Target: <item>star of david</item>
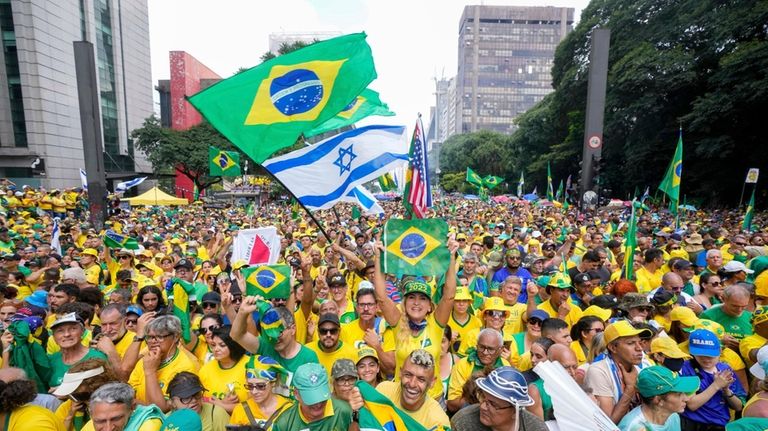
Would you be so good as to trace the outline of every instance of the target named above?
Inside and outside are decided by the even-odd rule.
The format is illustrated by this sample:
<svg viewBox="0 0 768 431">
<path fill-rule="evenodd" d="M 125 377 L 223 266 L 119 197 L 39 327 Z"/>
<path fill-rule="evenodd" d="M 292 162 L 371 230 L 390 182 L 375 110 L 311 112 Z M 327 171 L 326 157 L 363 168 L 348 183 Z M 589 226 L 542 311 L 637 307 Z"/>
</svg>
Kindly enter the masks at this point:
<svg viewBox="0 0 768 431">
<path fill-rule="evenodd" d="M 353 145 L 348 146 L 350 147 L 344 148 L 340 148 L 338 151 L 339 157 L 334 161 L 333 165 L 339 166 L 340 170 L 339 175 L 343 175 L 345 171 L 351 171 L 351 162 L 358 156 L 353 153 Z M 345 164 L 345 156 L 348 156 L 348 159 Z"/>
</svg>

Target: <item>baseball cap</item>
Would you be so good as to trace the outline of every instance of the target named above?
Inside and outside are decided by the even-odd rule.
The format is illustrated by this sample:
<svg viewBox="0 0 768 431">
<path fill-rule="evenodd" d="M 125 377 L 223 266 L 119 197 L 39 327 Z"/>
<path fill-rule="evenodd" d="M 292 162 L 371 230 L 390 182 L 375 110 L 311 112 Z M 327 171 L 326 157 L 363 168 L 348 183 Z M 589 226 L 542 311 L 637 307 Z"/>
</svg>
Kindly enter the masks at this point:
<svg viewBox="0 0 768 431">
<path fill-rule="evenodd" d="M 469 291 L 467 287 L 463 286 L 459 287 L 457 287 L 455 297 L 454 295 L 454 300 L 457 301 L 471 301 L 474 299 L 473 298 Z"/>
<path fill-rule="evenodd" d="M 247 262 L 243 259 L 237 259 L 232 265 L 232 269 L 235 270 L 242 269 L 240 268 L 244 267 L 248 266 Z"/>
<path fill-rule="evenodd" d="M 367 357 L 371 357 L 375 358 L 378 362 L 379 359 L 376 350 L 364 344 L 362 344 L 357 351 L 357 362 L 359 362 L 363 359 Z"/>
<path fill-rule="evenodd" d="M 687 328 L 683 328 L 683 331 L 690 333 L 698 329 L 705 329 L 715 334 L 721 340 L 725 334 L 725 328 L 720 324 L 711 320 L 705 319 L 700 319 L 692 326 Z"/>
<path fill-rule="evenodd" d="M 126 308 L 126 314 L 137 314 L 135 315 L 140 316 L 143 314 L 143 310 L 139 307 L 134 305 L 131 305 Z"/>
<path fill-rule="evenodd" d="M 330 322 L 336 325 L 336 326 L 340 326 L 340 321 L 338 315 L 334 313 L 325 313 L 320 316 L 318 322 L 318 327 L 322 324 L 328 322 Z"/>
<path fill-rule="evenodd" d="M 597 317 L 603 321 L 603 322 L 607 322 L 611 318 L 612 314 L 612 310 L 599 307 L 595 305 L 591 305 L 583 311 L 582 317 L 587 316 L 593 316 Z"/>
<path fill-rule="evenodd" d="M 768 368 L 768 346 L 762 346 L 758 351 L 756 357 L 756 362 L 751 366 L 749 370 L 752 375 L 761 380 L 765 379 Z"/>
<path fill-rule="evenodd" d="M 85 248 L 87 249 L 83 249 L 80 253 L 80 255 L 89 255 L 98 258 L 99 253 L 98 252 L 96 249 L 92 248 Z"/>
<path fill-rule="evenodd" d="M 655 305 L 660 306 L 671 306 L 677 302 L 677 295 L 669 291 L 662 289 L 658 289 L 654 294 L 650 301 Z"/>
<path fill-rule="evenodd" d="M 680 270 L 686 269 L 690 269 L 693 266 L 692 263 L 687 260 L 683 259 L 681 259 L 676 261 L 673 265 L 673 269 Z"/>
<path fill-rule="evenodd" d="M 756 309 L 752 315 L 751 320 L 752 326 L 755 327 L 760 324 L 768 321 L 768 306 L 761 306 Z"/>
<path fill-rule="evenodd" d="M 696 376 L 680 376 L 667 368 L 662 366 L 657 365 L 642 369 L 638 375 L 637 380 L 637 389 L 643 397 L 647 398 L 672 392 L 688 393 L 692 393 L 697 391 L 700 385 L 700 379 Z"/>
<path fill-rule="evenodd" d="M 589 304 L 605 309 L 612 310 L 618 307 L 618 301 L 615 295 L 609 294 L 603 294 L 602 295 L 598 295 L 592 298 Z"/>
<path fill-rule="evenodd" d="M 690 308 L 683 306 L 677 306 L 671 310 L 670 321 L 679 321 L 683 327 L 690 327 L 695 325 L 698 320 L 696 315 Z"/>
<path fill-rule="evenodd" d="M 191 271 L 194 267 L 193 263 L 190 260 L 186 259 L 181 259 L 174 265 L 174 269 L 179 268 L 185 268 Z"/>
<path fill-rule="evenodd" d="M 334 274 L 330 279 L 328 283 L 329 286 L 343 286 L 347 284 L 346 280 L 344 276 L 340 274 Z"/>
<path fill-rule="evenodd" d="M 489 257 L 488 262 L 489 266 L 494 267 L 501 265 L 503 261 L 503 257 L 501 253 L 502 252 L 497 251 L 493 252 L 489 255 Z"/>
<path fill-rule="evenodd" d="M 202 296 L 201 303 L 211 303 L 220 304 L 221 302 L 221 297 L 219 293 L 215 292 L 207 292 Z"/>
<path fill-rule="evenodd" d="M 705 356 L 712 357 L 720 356 L 721 353 L 720 342 L 716 334 L 706 329 L 698 329 L 691 332 L 689 339 L 689 351 L 691 355 Z"/>
<path fill-rule="evenodd" d="M 104 373 L 105 369 L 101 366 L 93 369 L 75 373 L 67 372 L 64 375 L 61 383 L 52 394 L 57 397 L 66 396 L 74 392 L 84 380 Z"/>
<path fill-rule="evenodd" d="M 174 411 L 166 417 L 160 430 L 161 431 L 176 431 L 180 430 L 189 431 L 201 431 L 203 427 L 201 417 L 194 411 L 187 408 Z"/>
<path fill-rule="evenodd" d="M 545 311 L 540 309 L 535 309 L 534 311 L 530 313 L 527 317 L 528 322 L 532 319 L 537 319 L 543 322 L 549 319 L 550 318 L 549 314 Z"/>
<path fill-rule="evenodd" d="M 184 398 L 192 396 L 202 391 L 206 390 L 196 376 L 187 378 L 177 378 L 174 384 L 168 386 L 166 393 L 171 397 L 175 397 Z"/>
<path fill-rule="evenodd" d="M 605 344 L 609 344 L 616 339 L 624 337 L 639 336 L 646 336 L 650 337 L 654 334 L 648 329 L 635 329 L 628 320 L 620 320 L 611 324 L 610 324 L 605 328 L 604 335 Z"/>
<path fill-rule="evenodd" d="M 431 288 L 428 284 L 423 281 L 419 280 L 411 280 L 406 282 L 403 288 L 403 297 L 407 296 L 413 293 L 419 293 L 431 298 L 432 294 Z"/>
<path fill-rule="evenodd" d="M 483 311 L 502 311 L 506 313 L 508 312 L 508 310 L 504 303 L 503 299 L 499 297 L 487 297 L 483 305 Z"/>
<path fill-rule="evenodd" d="M 722 267 L 722 270 L 727 273 L 732 273 L 744 271 L 745 273 L 750 274 L 754 273 L 754 271 L 746 267 L 744 263 L 734 260 L 732 260 Z"/>
<path fill-rule="evenodd" d="M 655 338 L 651 342 L 651 348 L 650 353 L 661 353 L 670 358 L 677 359 L 690 359 L 690 355 L 681 350 L 676 341 L 672 338 L 668 336 L 660 336 Z"/>
<path fill-rule="evenodd" d="M 332 366 L 331 375 L 332 379 L 338 379 L 343 377 L 347 377 L 351 376 L 357 378 L 358 376 L 357 372 L 356 365 L 352 360 L 346 358 L 336 359 Z"/>
<path fill-rule="evenodd" d="M 306 363 L 298 367 L 294 373 L 293 384 L 297 391 L 302 401 L 305 405 L 312 405 L 327 401 L 330 397 L 328 378 L 325 367 L 317 363 Z"/>
<path fill-rule="evenodd" d="M 59 317 L 51 324 L 50 329 L 52 329 L 60 325 L 68 323 L 74 323 L 78 324 L 83 325 L 83 321 L 79 318 L 75 312 L 71 312 L 63 315 Z"/>
<path fill-rule="evenodd" d="M 586 273 L 579 273 L 574 276 L 573 281 L 574 284 L 579 283 L 579 284 L 591 281 L 591 278 L 589 274 L 585 272 Z"/>
</svg>

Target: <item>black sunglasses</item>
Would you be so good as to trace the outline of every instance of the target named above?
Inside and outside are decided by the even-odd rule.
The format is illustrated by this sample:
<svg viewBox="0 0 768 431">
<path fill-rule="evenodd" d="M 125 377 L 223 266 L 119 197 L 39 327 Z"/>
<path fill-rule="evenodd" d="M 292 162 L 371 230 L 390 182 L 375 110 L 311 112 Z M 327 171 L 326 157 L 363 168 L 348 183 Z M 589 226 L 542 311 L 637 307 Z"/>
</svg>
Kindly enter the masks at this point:
<svg viewBox="0 0 768 431">
<path fill-rule="evenodd" d="M 210 302 L 204 302 L 203 304 L 202 302 L 202 307 L 205 308 L 214 308 L 218 307 L 218 304 Z"/>
</svg>

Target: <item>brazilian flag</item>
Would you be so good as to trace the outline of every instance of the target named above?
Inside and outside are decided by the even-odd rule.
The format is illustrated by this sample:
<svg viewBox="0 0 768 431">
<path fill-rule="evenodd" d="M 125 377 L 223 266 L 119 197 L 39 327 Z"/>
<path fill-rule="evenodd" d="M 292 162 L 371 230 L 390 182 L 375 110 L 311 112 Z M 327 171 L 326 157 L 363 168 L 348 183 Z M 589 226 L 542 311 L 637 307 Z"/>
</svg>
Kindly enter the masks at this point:
<svg viewBox="0 0 768 431">
<path fill-rule="evenodd" d="M 503 178 L 491 175 L 489 175 L 484 178 L 483 177 L 483 182 L 484 186 L 491 190 L 497 186 L 502 182 L 505 180 Z"/>
<path fill-rule="evenodd" d="M 181 320 L 182 338 L 185 343 L 189 343 L 191 339 L 190 302 L 190 298 L 195 295 L 196 290 L 193 284 L 179 278 L 170 278 L 166 283 L 166 291 L 170 305 L 172 302 L 172 314 Z"/>
<path fill-rule="evenodd" d="M 104 235 L 103 240 L 104 243 L 108 248 L 119 249 L 123 248 L 131 250 L 135 250 L 139 249 L 139 245 L 137 240 L 128 236 L 119 234 L 112 230 L 107 230 Z"/>
<path fill-rule="evenodd" d="M 395 113 L 389 110 L 388 106 L 380 100 L 379 93 L 369 89 L 365 89 L 361 94 L 357 96 L 340 112 L 334 117 L 315 128 L 304 133 L 305 137 L 310 137 L 351 125 L 368 116 L 394 116 Z"/>
<path fill-rule="evenodd" d="M 483 186 L 483 181 L 482 177 L 473 171 L 471 168 L 467 167 L 466 176 L 466 181 L 479 187 Z"/>
<path fill-rule="evenodd" d="M 752 230 L 752 222 L 754 214 L 755 200 L 755 192 L 754 188 L 744 217 L 742 226 L 742 230 L 749 232 L 753 231 Z"/>
<path fill-rule="evenodd" d="M 670 208 L 673 213 L 677 214 L 677 208 L 679 200 L 683 158 L 683 151 L 682 128 L 679 132 L 679 137 L 674 156 L 658 189 L 665 193 L 670 199 Z"/>
<path fill-rule="evenodd" d="M 209 168 L 210 176 L 237 176 L 241 175 L 240 162 L 240 157 L 238 153 L 233 151 L 224 151 L 212 146 L 209 146 Z"/>
<path fill-rule="evenodd" d="M 279 298 L 287 298 L 290 293 L 290 267 L 287 265 L 261 265 L 263 266 L 244 268 L 241 270 L 246 282 L 246 294 L 249 296 L 259 295 L 266 299 Z"/>
<path fill-rule="evenodd" d="M 360 410 L 360 429 L 390 431 L 428 431 L 425 427 L 394 405 L 392 401 L 378 391 L 368 383 L 358 380 L 356 384 L 364 401 L 364 408 Z M 436 431 L 445 431 L 440 427 L 433 430 Z"/>
<path fill-rule="evenodd" d="M 450 258 L 450 253 L 446 246 L 446 240 L 448 233 L 448 224 L 442 219 L 403 220 L 391 219 L 385 224 L 383 239 L 385 251 L 383 258 L 385 273 L 400 275 L 419 275 L 440 276 L 446 271 Z"/>
<path fill-rule="evenodd" d="M 390 173 L 386 173 L 379 177 L 378 180 L 380 186 L 383 192 L 387 192 L 392 191 L 397 189 L 397 186 L 395 182 Z"/>
<path fill-rule="evenodd" d="M 300 135 L 321 125 L 343 111 L 377 76 L 365 33 L 356 33 L 318 42 L 301 49 L 274 58 L 246 71 L 235 75 L 191 96 L 188 100 L 213 126 L 256 163 L 261 163 L 277 150 L 294 145 Z"/>
</svg>

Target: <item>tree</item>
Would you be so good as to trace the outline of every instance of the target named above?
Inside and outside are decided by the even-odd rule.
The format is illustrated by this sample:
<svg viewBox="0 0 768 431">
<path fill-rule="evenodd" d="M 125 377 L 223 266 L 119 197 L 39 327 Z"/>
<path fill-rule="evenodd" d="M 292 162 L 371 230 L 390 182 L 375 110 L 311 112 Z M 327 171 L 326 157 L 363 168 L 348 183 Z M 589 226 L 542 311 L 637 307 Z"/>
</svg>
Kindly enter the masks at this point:
<svg viewBox="0 0 768 431">
<path fill-rule="evenodd" d="M 467 166 L 476 170 L 483 176 L 490 175 L 505 177 L 517 168 L 513 165 L 513 155 L 511 151 L 510 136 L 487 130 L 477 132 L 455 135 L 446 140 L 440 150 L 440 169 L 446 172 L 465 172 Z"/>
<path fill-rule="evenodd" d="M 262 63 L 277 57 L 277 56 L 289 53 L 315 43 L 318 42 L 318 39 L 313 39 L 312 42 L 307 42 L 299 40 L 291 42 L 282 42 L 278 49 L 277 54 L 273 53 L 269 51 L 261 55 L 260 59 Z"/>
<path fill-rule="evenodd" d="M 156 174 L 171 174 L 174 168 L 192 180 L 201 192 L 212 185 L 222 181 L 221 177 L 208 177 L 209 167 L 209 146 L 213 146 L 223 150 L 235 151 L 231 143 L 208 123 L 204 122 L 183 131 L 176 130 L 162 127 L 158 118 L 153 115 L 145 120 L 142 127 L 133 131 L 131 135 L 137 148 L 146 154 Z M 247 159 L 241 154 L 241 164 Z"/>
</svg>

